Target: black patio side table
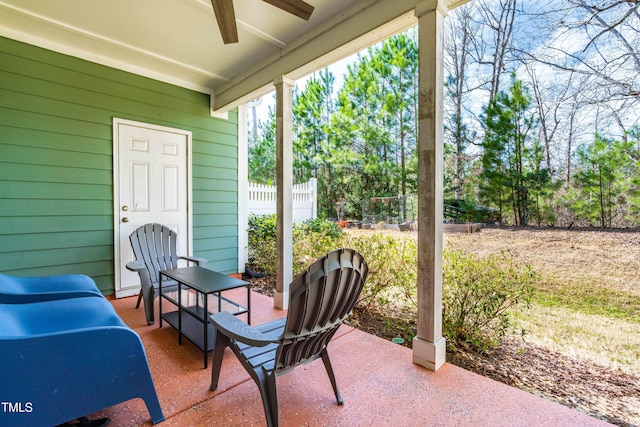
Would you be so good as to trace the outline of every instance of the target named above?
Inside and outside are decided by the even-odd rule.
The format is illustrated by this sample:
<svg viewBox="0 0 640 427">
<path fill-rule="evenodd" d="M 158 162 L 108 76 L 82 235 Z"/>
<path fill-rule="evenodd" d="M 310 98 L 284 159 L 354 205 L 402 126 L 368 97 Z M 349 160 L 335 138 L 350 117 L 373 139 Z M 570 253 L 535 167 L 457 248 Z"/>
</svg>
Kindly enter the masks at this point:
<svg viewBox="0 0 640 427">
<path fill-rule="evenodd" d="M 217 301 L 217 312 L 224 310 L 236 315 L 247 313 L 247 320 L 250 325 L 251 293 L 249 282 L 228 276 L 199 266 L 187 267 L 161 271 L 159 283 L 159 308 L 160 314 L 159 327 L 162 327 L 163 319 L 178 331 L 178 339 L 180 346 L 182 342 L 182 336 L 185 336 L 204 352 L 204 368 L 207 369 L 208 354 L 213 348 L 213 338 L 214 328 L 209 322 L 210 311 L 209 304 L 209 296 L 213 294 Z M 221 292 L 237 288 L 247 286 L 247 306 L 245 307 L 221 295 Z M 163 276 L 175 280 L 178 284 L 177 295 L 174 295 L 175 291 L 162 292 Z M 163 299 L 167 300 L 178 308 L 174 311 L 163 313 L 162 308 Z M 193 298 L 187 298 L 187 303 L 183 303 L 183 290 L 193 289 L 196 294 L 190 293 Z M 188 316 L 183 316 L 184 312 Z"/>
</svg>

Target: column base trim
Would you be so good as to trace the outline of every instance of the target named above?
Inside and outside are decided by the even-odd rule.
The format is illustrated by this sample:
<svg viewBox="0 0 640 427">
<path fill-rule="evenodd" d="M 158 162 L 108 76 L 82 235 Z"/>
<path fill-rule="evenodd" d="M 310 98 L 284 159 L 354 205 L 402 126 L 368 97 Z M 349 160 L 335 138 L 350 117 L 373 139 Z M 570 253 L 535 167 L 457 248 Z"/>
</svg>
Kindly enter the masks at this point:
<svg viewBox="0 0 640 427">
<path fill-rule="evenodd" d="M 285 310 L 289 309 L 288 308 L 289 299 L 289 295 L 288 291 L 286 292 L 275 290 L 274 293 L 274 307 L 278 309 Z"/>
<path fill-rule="evenodd" d="M 446 340 L 442 337 L 434 343 L 415 337 L 412 342 L 413 350 L 413 363 L 420 365 L 432 371 L 436 371 L 446 362 Z"/>
</svg>

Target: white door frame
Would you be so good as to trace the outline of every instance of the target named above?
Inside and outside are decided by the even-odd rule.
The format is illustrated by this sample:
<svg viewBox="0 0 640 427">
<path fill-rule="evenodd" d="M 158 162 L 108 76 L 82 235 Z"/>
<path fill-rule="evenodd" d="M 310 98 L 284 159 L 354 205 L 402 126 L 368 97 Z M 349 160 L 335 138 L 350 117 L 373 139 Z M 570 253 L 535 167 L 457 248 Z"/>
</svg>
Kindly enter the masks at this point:
<svg viewBox="0 0 640 427">
<path fill-rule="evenodd" d="M 114 196 L 113 203 L 114 258 L 114 290 L 118 289 L 118 285 L 121 281 L 120 248 L 120 230 L 122 213 L 120 210 L 120 193 L 119 134 L 119 129 L 120 125 L 124 125 L 144 128 L 157 131 L 173 133 L 185 136 L 187 145 L 186 150 L 187 198 L 187 246 L 188 255 L 193 255 L 192 208 L 192 133 L 185 130 L 140 122 L 113 117 L 113 194 Z M 132 295 L 131 291 L 126 291 L 121 294 L 116 293 L 116 297 L 122 297 Z"/>
</svg>

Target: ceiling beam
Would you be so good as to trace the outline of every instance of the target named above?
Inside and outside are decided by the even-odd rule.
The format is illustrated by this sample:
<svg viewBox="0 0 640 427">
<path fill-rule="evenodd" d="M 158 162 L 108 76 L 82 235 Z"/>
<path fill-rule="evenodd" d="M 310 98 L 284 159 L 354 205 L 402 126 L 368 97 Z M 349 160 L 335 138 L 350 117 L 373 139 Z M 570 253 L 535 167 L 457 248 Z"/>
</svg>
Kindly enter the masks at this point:
<svg viewBox="0 0 640 427">
<path fill-rule="evenodd" d="M 238 35 L 235 15 L 233 3 L 233 0 L 211 0 L 215 15 L 224 44 L 237 43 L 238 41 Z"/>
<path fill-rule="evenodd" d="M 296 16 L 305 20 L 309 20 L 311 15 L 314 10 L 314 7 L 302 0 L 262 0 L 278 8 Z"/>
</svg>

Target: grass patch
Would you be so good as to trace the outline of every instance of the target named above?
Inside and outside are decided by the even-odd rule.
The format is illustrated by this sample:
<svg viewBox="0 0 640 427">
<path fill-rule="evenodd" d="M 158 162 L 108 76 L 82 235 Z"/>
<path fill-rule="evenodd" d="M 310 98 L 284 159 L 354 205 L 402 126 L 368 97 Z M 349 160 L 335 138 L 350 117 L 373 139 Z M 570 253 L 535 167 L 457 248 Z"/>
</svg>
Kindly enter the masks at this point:
<svg viewBox="0 0 640 427">
<path fill-rule="evenodd" d="M 545 307 L 532 303 L 531 308 L 523 313 L 516 313 L 515 325 L 526 330 L 525 341 L 531 342 L 553 351 L 559 352 L 570 357 L 576 357 L 589 360 L 602 366 L 607 366 L 614 369 L 620 369 L 627 373 L 634 375 L 640 374 L 640 336 L 636 322 L 632 322 L 627 319 L 619 319 L 596 314 L 588 314 L 565 307 Z"/>
<path fill-rule="evenodd" d="M 589 315 L 598 315 L 636 323 L 640 323 L 640 297 L 623 291 L 590 284 L 579 284 L 571 282 L 561 283 L 547 280 L 536 285 L 536 291 L 531 302 L 544 307 L 554 307 L 565 308 Z"/>
</svg>

